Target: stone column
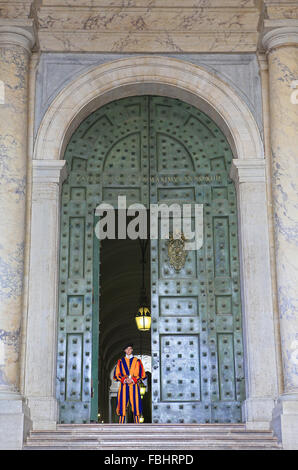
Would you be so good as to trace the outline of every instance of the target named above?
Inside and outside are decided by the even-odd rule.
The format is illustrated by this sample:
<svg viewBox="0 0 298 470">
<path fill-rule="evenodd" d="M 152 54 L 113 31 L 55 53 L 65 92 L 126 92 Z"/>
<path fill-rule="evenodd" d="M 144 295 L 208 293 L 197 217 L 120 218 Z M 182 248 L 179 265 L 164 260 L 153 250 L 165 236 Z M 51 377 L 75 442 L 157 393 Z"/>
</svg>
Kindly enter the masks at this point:
<svg viewBox="0 0 298 470">
<path fill-rule="evenodd" d="M 247 160 L 233 159 L 230 174 L 235 184 L 237 195 L 239 234 L 241 289 L 245 358 L 245 371 L 246 399 L 243 405 L 243 415 L 247 429 L 270 429 L 273 407 L 278 391 L 277 369 L 275 343 L 270 270 L 269 235 L 266 194 L 265 169 L 265 160 L 262 158 L 252 159 Z"/>
<path fill-rule="evenodd" d="M 3 22 L 0 26 L 0 78 L 1 82 L 0 117 L 0 448 L 20 448 L 22 444 L 24 426 L 29 425 L 26 416 L 26 407 L 19 392 L 20 372 L 20 339 L 22 312 L 23 271 L 24 261 L 25 221 L 25 193 L 26 187 L 28 104 L 28 68 L 31 49 L 34 43 L 34 36 L 28 27 L 3 26 Z"/>
<path fill-rule="evenodd" d="M 24 383 L 24 391 L 27 398 L 34 429 L 55 429 L 57 421 L 56 378 L 57 356 L 57 332 L 59 268 L 60 216 L 60 205 L 61 187 L 66 175 L 66 162 L 62 160 L 33 160 L 32 202 L 31 223 L 31 239 L 28 310 Z"/>
<path fill-rule="evenodd" d="M 263 38 L 263 45 L 267 51 L 269 68 L 270 126 L 272 162 L 272 180 L 274 223 L 276 246 L 276 263 L 278 300 L 283 367 L 283 392 L 278 401 L 274 412 L 273 423 L 276 431 L 283 443 L 285 449 L 298 449 L 298 241 L 298 159 L 297 142 L 298 110 L 297 95 L 293 87 L 298 87 L 298 24 L 295 26 L 278 28 L 266 33 Z"/>
</svg>

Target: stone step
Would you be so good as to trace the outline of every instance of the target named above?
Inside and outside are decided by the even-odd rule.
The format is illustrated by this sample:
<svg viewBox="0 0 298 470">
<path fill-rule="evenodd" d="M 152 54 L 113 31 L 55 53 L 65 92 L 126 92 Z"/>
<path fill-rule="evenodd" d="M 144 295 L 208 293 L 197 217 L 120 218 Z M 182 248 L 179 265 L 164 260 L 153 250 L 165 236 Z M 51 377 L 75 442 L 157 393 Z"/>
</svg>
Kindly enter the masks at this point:
<svg viewBox="0 0 298 470">
<path fill-rule="evenodd" d="M 192 447 L 188 448 L 189 447 L 177 448 L 178 447 L 173 448 L 169 447 L 165 448 L 165 447 L 160 448 L 154 447 L 147 447 L 137 448 L 134 450 L 141 451 L 157 451 L 155 452 L 162 451 L 180 451 L 178 452 L 186 451 L 190 452 L 196 450 L 204 451 L 207 450 L 227 450 L 232 451 L 243 450 L 241 451 L 250 450 L 256 451 L 275 450 L 279 449 L 265 449 L 262 447 L 253 447 L 249 448 L 243 447 L 224 447 L 216 446 L 214 447 L 195 447 L 197 448 Z M 87 448 L 78 446 L 74 448 L 64 447 L 62 449 L 57 447 L 50 447 L 52 448 L 47 447 L 29 448 L 24 447 L 23 450 L 28 450 L 32 451 L 36 450 L 38 451 L 45 450 L 49 451 L 50 450 L 56 451 L 63 450 L 77 450 L 75 451 L 83 450 L 81 451 L 88 450 L 107 451 L 112 449 L 103 447 L 97 448 Z M 128 449 L 126 448 L 114 448 L 111 450 L 120 451 L 122 450 L 125 451 Z"/>
<path fill-rule="evenodd" d="M 266 434 L 266 433 L 255 434 L 251 432 L 247 433 L 235 433 L 231 434 L 215 433 L 191 433 L 187 432 L 183 433 L 154 433 L 144 432 L 136 434 L 128 432 L 124 434 L 112 433 L 114 432 L 90 433 L 87 435 L 80 433 L 58 433 L 34 433 L 28 438 L 28 442 L 49 439 L 61 440 L 72 439 L 82 439 L 86 438 L 91 439 L 107 439 L 117 436 L 118 440 L 127 439 L 134 439 L 137 437 L 140 439 L 150 439 L 154 440 L 159 439 L 175 439 L 173 440 L 186 439 L 199 440 L 209 438 L 210 436 L 214 439 L 220 439 L 225 440 L 229 439 L 238 440 L 244 439 L 263 440 L 272 440 L 273 438 L 271 433 Z"/>
<path fill-rule="evenodd" d="M 125 450 L 133 448 L 137 450 L 186 450 L 209 449 L 281 449 L 276 439 L 271 431 L 265 430 L 246 430 L 244 424 L 189 424 L 180 425 L 170 424 L 148 424 L 142 425 L 128 424 L 124 425 L 114 424 L 85 424 L 81 425 L 69 424 L 57 425 L 57 430 L 49 431 L 43 430 L 31 432 L 23 449 L 75 449 L 79 450 L 88 449 L 117 450 Z"/>
<path fill-rule="evenodd" d="M 211 449 L 234 449 L 253 450 L 257 449 L 262 450 L 279 450 L 280 448 L 277 443 L 251 442 L 235 442 L 231 441 L 224 443 L 219 441 L 191 442 L 170 442 L 166 441 L 157 443 L 151 442 L 133 442 L 133 450 L 196 450 L 200 449 L 204 450 Z M 118 441 L 104 442 L 79 442 L 75 443 L 65 442 L 59 444 L 50 440 L 39 445 L 30 445 L 26 444 L 24 447 L 25 450 L 34 449 L 71 449 L 76 450 L 80 449 L 99 450 L 127 450 L 132 448 L 132 441 L 127 441 L 120 444 Z"/>
<path fill-rule="evenodd" d="M 203 423 L 184 424 L 164 423 L 155 424 L 147 423 L 139 424 L 129 423 L 124 425 L 116 423 L 97 424 L 95 423 L 88 423 L 84 424 L 57 424 L 57 429 L 72 429 L 70 430 L 81 429 L 85 430 L 92 429 L 113 429 L 113 430 L 127 427 L 131 428 L 140 429 L 140 425 L 142 428 L 155 429 L 216 429 L 239 429 L 246 430 L 245 424 L 239 424 L 215 423 L 211 424 Z"/>
<path fill-rule="evenodd" d="M 278 446 L 276 442 L 272 441 L 239 440 L 239 441 L 230 440 L 222 441 L 224 440 L 206 439 L 189 441 L 189 440 L 184 441 L 181 439 L 178 441 L 166 439 L 150 440 L 152 439 L 145 440 L 141 439 L 136 444 L 134 440 L 134 446 L 141 448 L 145 446 L 166 446 L 171 445 L 172 447 L 179 446 L 183 446 L 187 445 L 192 447 L 197 446 L 219 445 L 226 446 L 243 446 L 252 447 L 250 446 L 274 447 Z M 132 440 L 128 439 L 120 441 L 115 438 L 113 439 L 105 439 L 85 441 L 86 440 L 68 441 L 60 441 L 50 440 L 36 441 L 34 442 L 30 441 L 25 444 L 28 446 L 32 446 L 36 447 L 45 446 L 58 446 L 58 447 L 82 445 L 91 446 L 95 446 L 99 445 L 104 446 L 110 446 L 120 448 L 131 448 Z"/>
<path fill-rule="evenodd" d="M 196 425 L 197 426 L 181 425 L 137 425 L 129 424 L 121 425 L 117 424 L 112 427 L 111 425 L 97 425 L 90 427 L 86 425 L 83 427 L 73 427 L 66 425 L 58 425 L 56 430 L 52 432 L 58 433 L 79 433 L 83 434 L 96 433 L 105 433 L 114 432 L 126 434 L 127 432 L 136 434 L 148 432 L 151 434 L 168 432 L 173 433 L 208 433 L 215 432 L 224 434 L 243 433 L 253 432 L 255 434 L 263 435 L 272 434 L 272 432 L 268 430 L 263 430 L 247 431 L 244 426 L 233 427 L 221 426 L 210 426 L 206 425 L 205 427 Z M 48 433 L 52 431 L 44 431 L 46 433 Z M 43 431 L 38 431 L 42 433 Z"/>
<path fill-rule="evenodd" d="M 179 441 L 170 441 L 166 440 L 162 441 L 139 441 L 135 443 L 134 448 L 143 449 L 157 448 L 161 449 L 165 448 L 166 449 L 170 448 L 175 449 L 182 449 L 186 448 L 190 449 L 215 447 L 219 446 L 232 448 L 237 447 L 242 447 L 249 448 L 253 447 L 266 448 L 279 448 L 277 442 L 251 441 L 241 440 L 243 441 L 237 441 L 229 440 L 225 442 L 221 440 L 211 439 L 193 441 L 191 443 L 187 440 L 184 441 L 180 439 Z M 100 445 L 106 449 L 127 449 L 131 448 L 131 441 L 129 440 L 119 442 L 114 439 L 110 441 L 106 440 L 100 440 Z"/>
<path fill-rule="evenodd" d="M 219 443 L 208 443 L 200 445 L 191 444 L 193 445 L 183 444 L 185 445 L 178 445 L 164 444 L 159 446 L 150 444 L 146 445 L 135 446 L 133 450 L 158 450 L 162 451 L 167 450 L 177 451 L 206 450 L 280 450 L 279 448 L 274 446 L 254 445 L 249 446 L 245 445 L 231 444 L 227 445 L 223 445 Z M 125 445 L 121 446 L 113 444 L 109 446 L 105 445 L 99 447 L 98 450 L 126 450 L 129 448 Z"/>
</svg>

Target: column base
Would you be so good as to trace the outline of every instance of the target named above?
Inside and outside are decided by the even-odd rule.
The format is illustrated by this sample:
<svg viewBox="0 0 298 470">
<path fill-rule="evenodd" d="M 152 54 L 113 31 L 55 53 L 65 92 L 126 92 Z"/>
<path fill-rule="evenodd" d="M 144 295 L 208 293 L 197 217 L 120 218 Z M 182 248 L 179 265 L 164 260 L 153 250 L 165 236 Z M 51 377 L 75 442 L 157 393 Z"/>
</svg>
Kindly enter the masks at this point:
<svg viewBox="0 0 298 470">
<path fill-rule="evenodd" d="M 298 394 L 285 394 L 280 396 L 273 411 L 272 425 L 274 432 L 278 439 L 282 444 L 284 450 L 298 450 Z"/>
<path fill-rule="evenodd" d="M 246 425 L 246 429 L 251 430 L 271 430 L 272 411 L 275 403 L 273 398 L 267 397 L 260 398 L 254 397 L 256 398 L 250 398 L 244 401 L 242 407 L 242 414 L 244 418 Z"/>
<path fill-rule="evenodd" d="M 27 398 L 31 416 L 32 422 L 32 430 L 55 430 L 57 425 L 58 415 L 58 403 L 56 399 L 52 397 L 31 397 L 33 396 Z"/>
<path fill-rule="evenodd" d="M 25 400 L 20 394 L 11 392 L 5 393 L 0 392 L 0 450 L 21 450 L 23 447 L 23 443 L 32 427 L 32 422 L 30 418 L 30 413 L 29 408 Z"/>
</svg>

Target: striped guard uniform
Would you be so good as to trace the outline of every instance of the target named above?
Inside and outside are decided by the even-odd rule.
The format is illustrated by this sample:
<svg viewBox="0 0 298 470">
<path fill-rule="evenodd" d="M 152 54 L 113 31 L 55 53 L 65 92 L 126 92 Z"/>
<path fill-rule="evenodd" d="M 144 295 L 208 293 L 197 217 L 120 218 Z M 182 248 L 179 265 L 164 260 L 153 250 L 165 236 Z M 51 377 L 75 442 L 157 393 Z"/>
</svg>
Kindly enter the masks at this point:
<svg viewBox="0 0 298 470">
<path fill-rule="evenodd" d="M 142 413 L 142 403 L 138 381 L 139 382 L 147 377 L 141 360 L 133 356 L 130 358 L 125 356 L 118 360 L 118 361 L 114 371 L 114 380 L 120 382 L 118 393 L 118 396 L 116 412 L 119 417 L 119 423 L 125 423 L 128 402 L 129 400 L 134 416 L 134 423 L 140 423 L 139 418 Z M 125 385 L 124 380 L 129 377 L 132 377 L 133 383 Z"/>
</svg>

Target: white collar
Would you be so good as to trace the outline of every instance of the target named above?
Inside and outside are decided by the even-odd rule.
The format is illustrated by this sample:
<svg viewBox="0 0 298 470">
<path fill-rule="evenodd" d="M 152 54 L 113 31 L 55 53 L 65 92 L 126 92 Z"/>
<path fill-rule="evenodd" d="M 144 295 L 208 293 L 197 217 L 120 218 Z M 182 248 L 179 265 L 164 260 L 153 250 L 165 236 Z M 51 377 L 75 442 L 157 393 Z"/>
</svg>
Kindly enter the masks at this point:
<svg viewBox="0 0 298 470">
<path fill-rule="evenodd" d="M 131 359 L 133 356 L 133 354 L 127 355 L 126 353 L 126 358 L 127 358 Z"/>
</svg>

